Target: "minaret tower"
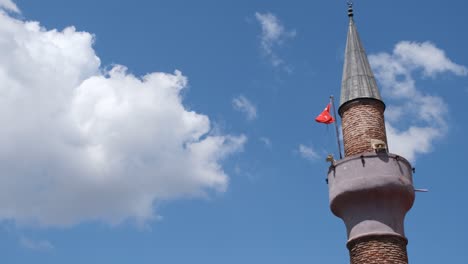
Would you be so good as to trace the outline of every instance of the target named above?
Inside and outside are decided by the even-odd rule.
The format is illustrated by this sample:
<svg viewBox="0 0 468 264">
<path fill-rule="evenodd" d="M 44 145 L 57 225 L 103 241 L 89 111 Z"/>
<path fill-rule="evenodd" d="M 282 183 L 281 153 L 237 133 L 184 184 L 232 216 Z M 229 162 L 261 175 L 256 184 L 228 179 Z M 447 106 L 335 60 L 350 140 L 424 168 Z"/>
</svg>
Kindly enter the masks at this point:
<svg viewBox="0 0 468 264">
<path fill-rule="evenodd" d="M 384 263 L 408 263 L 406 246 L 407 242 L 404 232 L 404 219 L 406 214 L 412 206 L 415 198 L 415 194 L 412 178 L 412 166 L 405 158 L 388 152 L 384 116 L 385 105 L 381 97 L 373 74 L 354 22 L 352 4 L 348 8 L 349 25 L 342 82 L 340 105 L 338 111 L 342 119 L 342 123 L 345 157 L 332 163 L 328 175 L 330 206 L 333 213 L 344 221 L 346 226 L 348 239 L 347 246 L 350 252 L 351 264 Z"/>
</svg>

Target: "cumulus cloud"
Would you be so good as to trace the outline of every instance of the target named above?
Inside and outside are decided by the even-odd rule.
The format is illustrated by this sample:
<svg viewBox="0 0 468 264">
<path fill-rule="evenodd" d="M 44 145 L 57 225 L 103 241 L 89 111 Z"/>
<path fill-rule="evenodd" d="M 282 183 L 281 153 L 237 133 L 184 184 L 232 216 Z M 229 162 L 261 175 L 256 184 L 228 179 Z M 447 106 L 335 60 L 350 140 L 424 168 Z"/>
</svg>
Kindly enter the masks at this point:
<svg viewBox="0 0 468 264">
<path fill-rule="evenodd" d="M 427 76 L 434 76 L 439 73 L 447 72 L 448 71 L 458 75 L 467 75 L 468 71 L 467 67 L 454 63 L 446 56 L 444 51 L 436 47 L 433 43 L 429 42 L 418 43 L 416 42 L 402 41 L 396 45 L 394 52 L 394 56 L 398 57 L 401 62 L 410 68 L 422 68 Z"/>
<path fill-rule="evenodd" d="M 234 98 L 233 97 L 232 104 L 234 108 L 234 109 L 245 114 L 247 119 L 248 120 L 253 120 L 257 118 L 257 110 L 254 104 L 244 96 L 242 95 L 241 95 Z"/>
<path fill-rule="evenodd" d="M 312 161 L 318 160 L 320 157 L 317 153 L 311 146 L 307 146 L 302 144 L 300 144 L 298 150 L 300 155 L 305 159 Z"/>
<path fill-rule="evenodd" d="M 423 77 L 435 78 L 440 74 L 449 72 L 459 76 L 468 76 L 468 69 L 464 66 L 454 63 L 446 56 L 444 51 L 429 42 L 422 43 L 403 41 L 396 44 L 392 54 L 386 53 L 380 53 L 368 56 L 373 67 L 375 74 L 381 85 L 383 94 L 390 103 L 387 107 L 386 115 L 388 121 L 386 125 L 390 151 L 402 155 L 413 162 L 418 154 L 428 153 L 432 148 L 434 141 L 447 133 L 448 127 L 446 120 L 448 112 L 448 106 L 442 97 L 429 94 L 416 86 L 416 76 L 421 73 Z"/>
<path fill-rule="evenodd" d="M 275 48 L 282 45 L 286 40 L 293 38 L 297 35 L 295 30 L 286 30 L 281 22 L 274 14 L 270 13 L 260 13 L 256 12 L 255 16 L 258 22 L 260 23 L 262 31 L 260 37 L 261 43 L 261 47 L 266 56 L 269 58 L 273 66 L 279 66 L 284 64 L 284 60 L 279 57 L 275 51 Z"/>
<path fill-rule="evenodd" d="M 0 0 L 0 8 L 5 9 L 5 10 L 17 13 L 20 13 L 20 11 L 16 4 L 13 1 L 9 0 Z"/>
<path fill-rule="evenodd" d="M 0 102 L 0 121 L 3 125 L 0 131 L 0 220 L 13 220 L 18 223 L 45 226 L 69 226 L 85 221 L 99 221 L 114 224 L 130 221 L 143 224 L 155 218 L 154 206 L 158 201 L 188 197 L 201 197 L 211 190 L 224 192 L 228 184 L 228 176 L 223 170 L 221 161 L 230 154 L 241 150 L 246 140 L 245 136 L 234 136 L 212 132 L 209 117 L 183 107 L 181 92 L 187 85 L 187 79 L 181 72 L 167 73 L 157 72 L 138 77 L 128 73 L 125 67 L 117 65 L 108 70 L 103 70 L 93 48 L 93 35 L 68 27 L 61 31 L 44 29 L 38 22 L 25 22 L 0 13 Z"/>
</svg>

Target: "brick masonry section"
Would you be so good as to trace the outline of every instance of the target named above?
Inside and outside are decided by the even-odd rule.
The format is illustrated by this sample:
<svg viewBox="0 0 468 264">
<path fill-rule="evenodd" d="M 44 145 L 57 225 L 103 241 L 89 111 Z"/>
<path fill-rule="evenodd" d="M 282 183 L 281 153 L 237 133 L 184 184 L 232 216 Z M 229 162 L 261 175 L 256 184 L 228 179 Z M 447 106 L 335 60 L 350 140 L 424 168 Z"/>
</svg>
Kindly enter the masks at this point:
<svg viewBox="0 0 468 264">
<path fill-rule="evenodd" d="M 355 239 L 347 243 L 347 246 L 350 252 L 350 264 L 407 264 L 408 260 L 406 247 L 407 243 L 406 239 L 402 237 L 389 235 L 382 235 L 378 236 L 367 236 Z"/>
<path fill-rule="evenodd" d="M 384 105 L 381 101 L 374 99 L 358 99 L 347 103 L 340 107 L 339 111 L 342 118 L 343 139 L 344 143 L 345 156 L 360 154 L 366 152 L 370 152 L 374 151 L 371 145 L 371 139 L 377 139 L 387 143 L 384 116 Z"/>
</svg>

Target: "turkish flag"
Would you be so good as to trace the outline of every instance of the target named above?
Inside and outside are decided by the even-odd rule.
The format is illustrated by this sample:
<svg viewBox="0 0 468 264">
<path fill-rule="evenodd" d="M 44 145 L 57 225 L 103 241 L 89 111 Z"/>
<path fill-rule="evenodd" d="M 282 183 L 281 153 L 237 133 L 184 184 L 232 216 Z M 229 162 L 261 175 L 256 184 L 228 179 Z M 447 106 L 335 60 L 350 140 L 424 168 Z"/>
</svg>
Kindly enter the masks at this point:
<svg viewBox="0 0 468 264">
<path fill-rule="evenodd" d="M 330 102 L 323 111 L 323 112 L 318 115 L 315 119 L 316 122 L 321 123 L 330 124 L 334 122 L 336 120 L 331 116 L 330 111 Z"/>
</svg>

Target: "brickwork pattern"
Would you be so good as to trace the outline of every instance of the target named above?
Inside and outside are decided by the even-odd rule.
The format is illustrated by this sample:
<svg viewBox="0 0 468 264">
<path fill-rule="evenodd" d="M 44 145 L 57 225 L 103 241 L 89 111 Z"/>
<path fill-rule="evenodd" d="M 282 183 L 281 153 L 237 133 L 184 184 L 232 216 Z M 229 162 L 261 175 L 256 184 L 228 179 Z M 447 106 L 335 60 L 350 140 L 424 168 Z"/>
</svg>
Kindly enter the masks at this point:
<svg viewBox="0 0 468 264">
<path fill-rule="evenodd" d="M 407 250 L 406 247 L 407 243 L 406 239 L 402 237 L 389 235 L 384 235 L 380 236 L 367 236 L 350 241 L 347 246 L 350 252 L 350 264 L 408 264 Z"/>
<path fill-rule="evenodd" d="M 381 140 L 387 143 L 384 116 L 384 105 L 380 101 L 371 99 L 362 100 L 351 102 L 347 105 L 345 105 L 340 108 L 340 112 L 342 119 L 343 138 L 344 144 L 345 156 L 360 154 L 366 152 L 370 152 L 374 151 L 371 145 L 371 139 L 376 139 Z"/>
</svg>

